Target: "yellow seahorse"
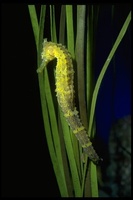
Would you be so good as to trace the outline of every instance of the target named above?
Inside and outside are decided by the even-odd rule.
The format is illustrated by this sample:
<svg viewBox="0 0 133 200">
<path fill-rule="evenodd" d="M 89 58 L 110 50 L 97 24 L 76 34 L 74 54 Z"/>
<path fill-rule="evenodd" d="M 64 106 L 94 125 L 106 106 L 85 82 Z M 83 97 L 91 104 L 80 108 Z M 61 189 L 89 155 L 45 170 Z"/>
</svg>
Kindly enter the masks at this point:
<svg viewBox="0 0 133 200">
<path fill-rule="evenodd" d="M 74 73 L 72 59 L 71 55 L 68 51 L 63 45 L 54 43 L 52 42 L 47 42 L 47 39 L 44 39 L 43 46 L 42 55 L 41 53 L 42 58 L 42 62 L 41 66 L 37 69 L 37 72 L 40 73 L 48 63 L 49 62 L 55 58 L 57 59 L 56 72 L 56 77 L 55 75 L 56 81 L 56 94 L 58 102 L 70 127 L 77 138 L 78 140 L 85 152 L 92 161 L 96 164 L 98 164 L 100 159 L 93 147 L 89 137 L 88 136 L 84 126 L 82 124 L 79 117 L 78 112 L 75 107 L 74 104 L 74 83 L 73 85 L 74 77 Z"/>
</svg>

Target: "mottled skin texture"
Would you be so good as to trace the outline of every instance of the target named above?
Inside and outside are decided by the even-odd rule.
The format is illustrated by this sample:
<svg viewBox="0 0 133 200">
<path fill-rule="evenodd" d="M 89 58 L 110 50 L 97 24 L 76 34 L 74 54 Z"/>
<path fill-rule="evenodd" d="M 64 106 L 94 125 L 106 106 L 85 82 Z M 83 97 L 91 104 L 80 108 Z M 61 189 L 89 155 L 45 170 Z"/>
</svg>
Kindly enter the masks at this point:
<svg viewBox="0 0 133 200">
<path fill-rule="evenodd" d="M 86 131 L 79 118 L 78 113 L 74 105 L 74 88 L 73 83 L 74 77 L 74 73 L 71 55 L 70 54 L 66 48 L 60 44 L 56 44 L 51 42 L 46 42 L 48 41 L 44 40 L 43 47 L 42 55 L 42 59 L 43 59 L 41 67 L 36 71 L 40 73 L 47 64 L 49 62 L 55 58 L 57 58 L 56 73 L 56 94 L 58 102 L 62 110 L 67 121 L 73 132 L 79 141 L 85 152 L 94 163 L 97 164 L 100 159 L 93 148 L 92 144 L 88 136 L 87 135 Z"/>
</svg>

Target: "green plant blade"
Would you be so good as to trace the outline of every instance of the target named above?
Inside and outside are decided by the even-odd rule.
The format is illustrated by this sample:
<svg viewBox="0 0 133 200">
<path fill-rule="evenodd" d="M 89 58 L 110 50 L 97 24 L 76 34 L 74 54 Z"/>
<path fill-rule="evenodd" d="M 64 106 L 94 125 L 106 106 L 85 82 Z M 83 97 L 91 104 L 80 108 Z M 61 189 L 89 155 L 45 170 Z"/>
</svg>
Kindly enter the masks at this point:
<svg viewBox="0 0 133 200">
<path fill-rule="evenodd" d="M 96 102 L 98 94 L 99 89 L 104 76 L 107 69 L 118 47 L 124 36 L 126 32 L 128 27 L 131 20 L 131 12 L 130 12 L 127 17 L 127 19 L 126 19 L 124 24 L 115 42 L 107 58 L 103 67 L 97 80 L 93 94 L 92 101 L 91 105 L 90 118 L 89 133 L 91 133 L 91 131 L 93 123 L 94 115 L 96 104 Z"/>
<path fill-rule="evenodd" d="M 74 154 L 73 148 L 72 147 L 72 143 L 70 135 L 70 131 L 68 125 L 66 121 L 64 121 L 64 117 L 61 111 L 60 112 L 61 120 L 63 132 L 64 136 L 65 144 L 67 152 L 69 162 L 71 173 L 72 178 L 73 182 L 74 191 L 75 195 L 75 197 L 82 197 L 82 195 L 80 181 L 77 168 L 75 159 Z"/>
<path fill-rule="evenodd" d="M 97 169 L 95 165 L 91 162 L 90 163 L 90 173 L 91 187 L 91 193 L 92 197 L 98 197 L 98 190 L 97 175 Z"/>
<path fill-rule="evenodd" d="M 35 39 L 36 47 L 38 51 L 38 46 L 39 32 L 39 28 L 37 16 L 35 6 L 33 5 L 28 5 L 29 12 L 31 20 L 32 27 Z"/>
<path fill-rule="evenodd" d="M 66 13 L 66 6 L 64 5 L 62 5 L 61 8 L 60 22 L 59 35 L 59 43 L 65 44 L 65 27 Z"/>
<path fill-rule="evenodd" d="M 61 150 L 61 146 L 59 134 L 57 124 L 56 116 L 53 102 L 52 98 L 52 94 L 51 93 L 49 81 L 47 71 L 45 71 L 45 84 L 46 98 L 48 106 L 49 113 L 51 126 L 53 142 L 53 146 L 55 150 L 55 154 L 56 154 L 59 166 L 60 172 L 62 175 L 62 181 L 60 181 L 60 185 L 62 185 L 62 189 L 63 189 L 66 196 L 67 198 L 68 194 L 67 188 L 66 184 L 64 171 L 63 166 L 63 162 Z M 48 140 L 50 139 L 48 138 L 47 138 Z"/>
<path fill-rule="evenodd" d="M 56 26 L 55 17 L 55 9 L 54 5 L 50 5 L 50 23 L 51 37 L 51 41 L 56 42 L 57 42 Z"/>
<path fill-rule="evenodd" d="M 84 50 L 84 46 L 85 30 L 85 20 L 86 6 L 84 5 L 78 5 L 77 8 L 77 29 L 76 46 L 75 50 L 77 65 L 77 74 L 78 92 L 79 105 L 80 115 L 81 119 L 83 123 L 87 130 L 87 116 L 86 109 L 85 92 L 85 80 L 84 63 L 84 54 L 85 54 Z"/>
<path fill-rule="evenodd" d="M 73 25 L 74 27 L 73 20 L 73 14 L 72 5 L 66 5 L 66 13 L 67 27 L 67 45 L 68 49 L 74 59 L 74 34 Z"/>
</svg>

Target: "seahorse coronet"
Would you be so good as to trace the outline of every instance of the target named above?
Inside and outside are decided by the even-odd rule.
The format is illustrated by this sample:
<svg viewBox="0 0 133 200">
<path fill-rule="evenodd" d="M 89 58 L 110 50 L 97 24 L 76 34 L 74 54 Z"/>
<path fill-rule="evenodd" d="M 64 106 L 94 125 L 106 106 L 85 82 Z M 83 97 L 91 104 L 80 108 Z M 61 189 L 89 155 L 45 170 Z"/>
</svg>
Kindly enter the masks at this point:
<svg viewBox="0 0 133 200">
<path fill-rule="evenodd" d="M 75 94 L 74 87 L 74 72 L 72 58 L 70 53 L 66 48 L 65 46 L 61 44 L 57 44 L 52 42 L 48 42 L 46 38 L 45 37 L 43 44 L 43 49 L 41 54 L 42 60 L 42 64 L 39 70 L 39 67 L 37 71 L 38 73 L 42 72 L 43 68 L 43 62 L 46 65 L 52 60 L 55 58 L 57 59 L 56 69 L 55 73 L 55 77 L 56 83 L 55 82 L 56 87 L 55 91 L 58 102 L 70 127 L 77 138 L 82 147 L 85 151 L 89 158 L 96 164 L 97 164 L 100 159 L 96 152 L 95 151 L 89 138 L 85 129 L 85 128 L 81 122 L 77 109 L 75 106 L 74 99 L 74 92 Z"/>
</svg>

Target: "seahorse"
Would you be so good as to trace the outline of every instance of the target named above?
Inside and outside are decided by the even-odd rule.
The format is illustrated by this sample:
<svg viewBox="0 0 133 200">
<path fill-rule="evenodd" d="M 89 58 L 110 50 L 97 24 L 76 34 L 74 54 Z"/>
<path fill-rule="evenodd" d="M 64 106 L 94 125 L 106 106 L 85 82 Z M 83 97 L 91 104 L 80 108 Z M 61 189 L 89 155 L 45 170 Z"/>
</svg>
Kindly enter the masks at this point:
<svg viewBox="0 0 133 200">
<path fill-rule="evenodd" d="M 42 59 L 42 63 L 40 67 L 37 70 L 38 74 L 42 72 L 45 66 L 51 61 L 56 58 L 57 60 L 56 68 L 55 72 L 56 86 L 55 92 L 56 91 L 57 100 L 66 119 L 70 127 L 78 140 L 84 151 L 88 156 L 91 161 L 93 161 L 94 164 L 98 164 L 101 159 L 97 154 L 93 147 L 89 137 L 88 138 L 87 132 L 80 119 L 76 108 L 74 102 L 74 92 L 75 94 L 74 87 L 74 72 L 73 68 L 72 57 L 68 50 L 61 44 L 57 44 L 52 42 L 48 42 L 45 38 L 43 44 L 43 49 L 41 55 Z"/>
</svg>

